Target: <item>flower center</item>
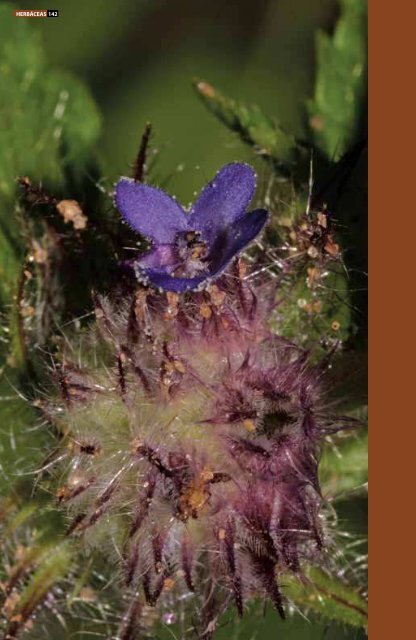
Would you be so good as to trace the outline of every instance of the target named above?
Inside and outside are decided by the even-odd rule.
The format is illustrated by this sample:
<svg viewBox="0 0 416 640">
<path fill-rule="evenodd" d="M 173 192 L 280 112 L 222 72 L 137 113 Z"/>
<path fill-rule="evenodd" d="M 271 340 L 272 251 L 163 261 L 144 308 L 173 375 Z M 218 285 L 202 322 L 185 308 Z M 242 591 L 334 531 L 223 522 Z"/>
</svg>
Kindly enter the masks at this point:
<svg viewBox="0 0 416 640">
<path fill-rule="evenodd" d="M 174 271 L 174 277 L 193 277 L 208 272 L 208 251 L 206 243 L 201 238 L 201 233 L 196 231 L 179 232 L 176 236 L 174 245 L 179 264 Z"/>
</svg>

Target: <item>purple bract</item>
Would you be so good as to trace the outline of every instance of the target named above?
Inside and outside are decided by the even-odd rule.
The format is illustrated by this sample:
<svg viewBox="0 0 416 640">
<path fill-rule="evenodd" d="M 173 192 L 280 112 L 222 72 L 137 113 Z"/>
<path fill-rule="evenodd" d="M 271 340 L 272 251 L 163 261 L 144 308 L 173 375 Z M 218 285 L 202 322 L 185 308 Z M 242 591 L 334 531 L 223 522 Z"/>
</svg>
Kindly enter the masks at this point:
<svg viewBox="0 0 416 640">
<path fill-rule="evenodd" d="M 232 163 L 224 166 L 204 188 L 188 214 L 174 198 L 162 190 L 124 177 L 116 185 L 115 198 L 117 206 L 123 217 L 133 229 L 152 241 L 151 249 L 134 262 L 135 274 L 142 281 L 161 289 L 179 293 L 197 288 L 221 274 L 233 258 L 257 236 L 264 226 L 268 217 L 267 211 L 260 208 L 248 214 L 247 208 L 253 197 L 256 185 L 256 175 L 248 164 Z"/>
</svg>

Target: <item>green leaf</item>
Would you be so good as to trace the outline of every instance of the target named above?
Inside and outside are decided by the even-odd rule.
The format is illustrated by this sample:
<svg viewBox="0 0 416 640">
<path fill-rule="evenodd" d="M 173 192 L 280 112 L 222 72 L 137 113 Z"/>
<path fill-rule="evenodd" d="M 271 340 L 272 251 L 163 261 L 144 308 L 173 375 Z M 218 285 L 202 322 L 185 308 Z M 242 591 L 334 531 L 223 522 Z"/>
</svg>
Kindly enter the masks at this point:
<svg viewBox="0 0 416 640">
<path fill-rule="evenodd" d="M 0 455 L 2 480 L 0 493 L 11 491 L 11 482 L 15 483 L 19 475 L 27 472 L 29 468 L 33 471 L 33 465 L 39 464 L 43 455 L 44 447 L 49 445 L 46 429 L 35 429 L 33 425 L 37 417 L 29 402 L 19 396 L 15 386 L 16 381 L 11 370 L 7 369 L 4 373 L 0 372 Z M 32 485 L 34 476 L 27 477 Z"/>
<path fill-rule="evenodd" d="M 362 428 L 361 432 L 354 436 L 350 435 L 342 440 L 335 443 L 331 446 L 326 447 L 320 463 L 320 478 L 323 492 L 325 496 L 331 496 L 334 498 L 340 498 L 345 497 L 348 492 L 366 489 L 366 485 L 368 476 L 368 435 L 366 429 Z"/>
<path fill-rule="evenodd" d="M 357 627 L 367 627 L 367 602 L 356 589 L 325 573 L 317 568 L 310 568 L 306 574 L 306 580 L 301 580 L 297 577 L 285 576 L 283 583 L 285 595 L 303 610 L 313 612 L 331 621 L 335 621 Z"/>
<path fill-rule="evenodd" d="M 34 181 L 41 181 L 46 185 L 57 189 L 62 188 L 68 173 L 80 175 L 85 172 L 91 157 L 91 150 L 97 139 L 100 128 L 100 118 L 94 103 L 87 89 L 71 75 L 53 70 L 46 62 L 38 35 L 31 28 L 29 20 L 17 20 L 12 16 L 13 6 L 6 4 L 0 7 L 0 70 L 2 78 L 0 85 L 0 301 L 8 300 L 15 290 L 22 253 L 22 244 L 15 206 L 16 186 L 16 176 L 27 175 Z"/>
<path fill-rule="evenodd" d="M 367 38 L 366 34 L 367 14 L 366 0 L 341 0 L 342 13 L 332 37 L 322 31 L 318 32 L 316 41 L 317 53 L 317 73 L 314 98 L 308 104 L 311 125 L 317 146 L 332 160 L 338 161 L 353 143 L 357 128 L 362 117 L 363 104 L 366 94 L 366 58 Z"/>
<path fill-rule="evenodd" d="M 44 491 L 36 492 L 31 481 L 31 497 L 25 491 L 20 481 L 19 487 L 16 483 L 14 487 L 8 484 L 9 495 L 0 500 L 0 523 L 2 534 L 0 577 L 3 587 L 3 594 L 6 598 L 3 612 L 5 616 L 0 616 L 0 628 L 6 629 L 6 637 L 18 637 L 39 606 L 59 582 L 67 576 L 75 565 L 76 557 L 72 543 L 63 539 L 64 522 L 62 517 L 50 500 L 49 494 Z"/>
<path fill-rule="evenodd" d="M 297 157 L 298 148 L 295 138 L 283 130 L 279 125 L 263 114 L 258 106 L 248 106 L 241 104 L 222 94 L 208 83 L 196 79 L 193 86 L 203 102 L 212 113 L 230 129 L 238 134 L 243 141 L 255 148 L 256 152 L 260 155 L 271 158 L 282 168 L 291 169 Z"/>
<path fill-rule="evenodd" d="M 9 351 L 12 355 L 12 365 L 18 373 L 23 371 L 28 361 L 28 347 L 25 338 L 21 308 L 24 295 L 24 260 L 32 241 L 34 211 L 31 203 L 19 202 L 16 181 L 17 176 L 28 176 L 33 184 L 41 183 L 56 196 L 69 193 L 74 198 L 77 190 L 85 196 L 89 174 L 94 164 L 94 146 L 100 130 L 100 117 L 90 93 L 83 84 L 69 74 L 54 70 L 46 61 L 38 33 L 33 31 L 29 20 L 16 20 L 13 16 L 13 5 L 5 4 L 0 7 L 0 71 L 2 78 L 0 85 L 0 309 L 8 326 Z"/>
<path fill-rule="evenodd" d="M 27 174 L 34 180 L 45 180 L 49 183 L 58 183 L 63 181 L 65 168 L 75 160 L 78 171 L 83 171 L 99 132 L 100 118 L 89 91 L 75 78 L 68 74 L 53 70 L 45 61 L 37 33 L 31 30 L 29 22 L 12 18 L 12 7 L 4 4 L 0 9 L 0 66 L 2 73 L 2 82 L 0 86 L 0 192 L 1 198 L 13 196 L 15 191 L 14 177 Z"/>
<path fill-rule="evenodd" d="M 13 611 L 13 615 L 9 621 L 9 625 L 6 631 L 6 637 L 17 637 L 25 627 L 37 608 L 45 599 L 54 587 L 69 573 L 72 563 L 72 556 L 70 544 L 66 542 L 52 547 L 34 548 L 33 552 L 37 554 L 35 559 L 39 561 L 37 568 L 30 578 L 20 594 L 18 602 Z"/>
</svg>

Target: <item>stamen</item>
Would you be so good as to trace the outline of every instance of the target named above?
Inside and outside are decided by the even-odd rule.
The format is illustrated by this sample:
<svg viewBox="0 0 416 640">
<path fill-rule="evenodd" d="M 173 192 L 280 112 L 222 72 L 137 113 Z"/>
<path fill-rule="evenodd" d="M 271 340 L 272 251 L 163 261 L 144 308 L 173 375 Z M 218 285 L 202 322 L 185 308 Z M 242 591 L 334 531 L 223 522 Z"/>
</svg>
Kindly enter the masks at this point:
<svg viewBox="0 0 416 640">
<path fill-rule="evenodd" d="M 202 240 L 200 232 L 196 231 L 189 231 L 185 233 L 178 233 L 175 242 L 175 247 L 178 259 L 179 265 L 172 274 L 176 277 L 192 277 L 208 272 L 208 266 L 207 261 L 208 251 L 206 243 Z"/>
</svg>

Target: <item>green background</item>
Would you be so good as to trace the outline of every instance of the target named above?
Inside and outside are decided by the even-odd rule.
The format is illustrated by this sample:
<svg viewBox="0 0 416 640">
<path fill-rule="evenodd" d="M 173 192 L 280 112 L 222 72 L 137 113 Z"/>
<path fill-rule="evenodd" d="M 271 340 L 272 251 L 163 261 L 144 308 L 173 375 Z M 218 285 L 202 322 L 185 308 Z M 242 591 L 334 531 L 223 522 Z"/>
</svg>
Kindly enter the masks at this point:
<svg viewBox="0 0 416 640">
<path fill-rule="evenodd" d="M 338 6 L 333 0 L 165 0 L 57 0 L 53 6 L 61 11 L 58 19 L 31 20 L 42 34 L 48 58 L 58 65 L 74 72 L 86 81 L 104 117 L 101 150 L 107 177 L 112 180 L 119 175 L 128 173 L 145 123 L 150 120 L 156 132 L 155 143 L 161 150 L 155 174 L 161 181 L 172 175 L 169 188 L 186 203 L 194 197 L 193 193 L 224 163 L 231 160 L 254 158 L 237 138 L 220 126 L 197 99 L 191 87 L 191 79 L 196 76 L 207 80 L 243 103 L 256 104 L 296 134 L 303 131 L 302 108 L 305 99 L 313 94 L 314 68 L 314 34 L 318 27 L 331 30 L 338 15 Z M 183 165 L 185 170 L 176 174 L 177 167 Z M 261 160 L 256 162 L 257 170 L 262 170 Z M 28 8 L 27 2 L 20 2 L 21 8 Z"/>
</svg>

